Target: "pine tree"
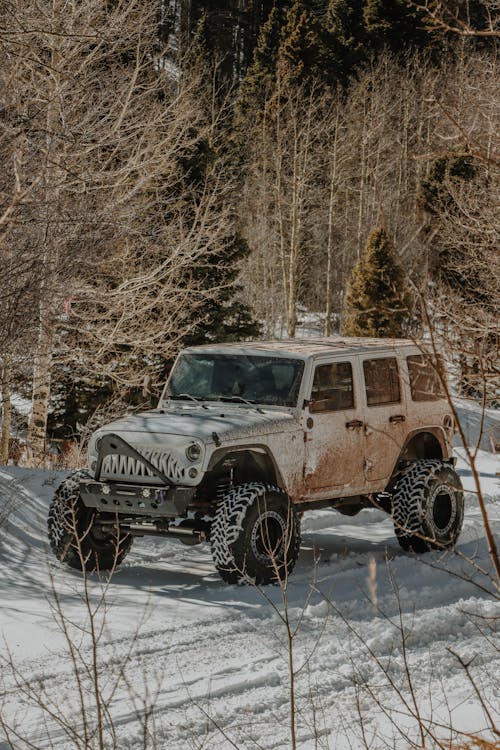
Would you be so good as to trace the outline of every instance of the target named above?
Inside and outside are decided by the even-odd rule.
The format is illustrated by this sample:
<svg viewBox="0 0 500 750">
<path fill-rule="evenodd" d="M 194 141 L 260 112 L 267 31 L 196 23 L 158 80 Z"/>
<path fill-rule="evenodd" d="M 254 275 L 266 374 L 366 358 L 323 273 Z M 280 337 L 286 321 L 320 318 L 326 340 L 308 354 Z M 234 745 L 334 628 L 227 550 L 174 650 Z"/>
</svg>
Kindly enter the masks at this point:
<svg viewBox="0 0 500 750">
<path fill-rule="evenodd" d="M 420 12 L 412 8 L 403 0 L 365 0 L 364 14 L 364 21 L 372 49 L 380 49 L 387 46 L 396 53 L 405 51 L 411 46 L 422 46 L 431 39 L 424 27 Z"/>
<path fill-rule="evenodd" d="M 419 204 L 430 217 L 429 226 L 432 230 L 434 235 L 433 246 L 433 255 L 431 259 L 431 272 L 435 277 L 466 294 L 468 290 L 464 279 L 457 270 L 463 264 L 464 256 L 464 248 L 450 247 L 446 238 L 441 236 L 439 229 L 439 219 L 443 214 L 454 215 L 457 211 L 451 185 L 472 181 L 476 173 L 472 157 L 466 156 L 453 156 L 449 155 L 437 158 L 431 165 L 427 179 L 422 181 L 419 194 Z M 472 284 L 473 296 L 480 294 L 475 284 Z"/>
<path fill-rule="evenodd" d="M 160 16 L 170 15 L 170 28 L 175 40 L 173 47 L 180 51 L 183 59 L 199 32 L 200 21 L 205 27 L 206 48 L 212 61 L 217 61 L 216 75 L 219 85 L 225 88 L 240 83 L 251 61 L 260 26 L 267 17 L 273 5 L 272 0 L 262 0 L 258 3 L 238 2 L 223 0 L 176 0 L 160 4 Z M 170 5 L 171 9 L 169 14 L 165 7 Z"/>
<path fill-rule="evenodd" d="M 261 29 L 257 44 L 254 50 L 253 61 L 249 68 L 240 88 L 237 105 L 239 119 L 249 110 L 262 107 L 274 88 L 276 80 L 276 71 L 278 56 L 282 35 L 282 30 L 285 19 L 285 11 L 276 4 Z"/>
<path fill-rule="evenodd" d="M 363 60 L 366 53 L 367 34 L 363 18 L 364 0 L 330 0 L 327 15 L 327 24 L 329 35 L 329 45 L 333 54 L 339 59 L 337 64 L 345 76 L 357 65 Z"/>
<path fill-rule="evenodd" d="M 234 215 L 231 222 L 232 230 L 223 241 L 219 251 L 208 254 L 204 262 L 198 264 L 190 270 L 190 279 L 196 280 L 197 288 L 207 291 L 207 298 L 194 317 L 195 324 L 183 341 L 186 346 L 215 342 L 235 341 L 257 336 L 260 330 L 258 323 L 253 319 L 249 307 L 238 298 L 241 288 L 238 282 L 240 263 L 248 256 L 249 248 L 236 229 L 236 223 Z M 183 190 L 193 196 L 193 212 L 198 202 L 196 197 L 202 195 L 212 181 L 219 180 L 222 172 L 229 181 L 232 175 L 231 152 L 227 145 L 232 141 L 225 123 L 200 136 L 189 156 L 181 160 L 180 167 L 183 176 Z M 205 24 L 200 27 L 192 53 L 192 64 L 194 69 L 201 69 L 205 71 L 198 88 L 198 99 L 208 114 L 212 100 L 213 65 L 205 43 Z M 215 170 L 213 165 L 220 165 Z"/>
<path fill-rule="evenodd" d="M 456 347 L 460 352 L 458 363 L 460 375 L 457 383 L 464 395 L 478 397 L 483 391 L 484 382 L 492 377 L 489 363 L 498 360 L 498 334 L 496 333 L 498 314 L 494 280 L 492 289 L 490 279 L 495 279 L 495 273 L 490 271 L 489 257 L 493 265 L 493 255 L 496 250 L 494 234 L 482 230 L 486 225 L 480 211 L 485 211 L 488 218 L 488 200 L 480 208 L 475 203 L 474 194 L 487 195 L 491 188 L 488 171 L 471 156 L 446 155 L 437 159 L 431 164 L 428 177 L 420 185 L 419 204 L 428 215 L 427 231 L 432 233 L 432 255 L 430 259 L 430 273 L 434 283 L 446 300 L 452 300 L 453 318 L 450 322 L 460 344 Z"/>
<path fill-rule="evenodd" d="M 431 165 L 427 179 L 422 181 L 420 190 L 419 201 L 420 205 L 429 213 L 436 215 L 449 208 L 453 201 L 450 191 L 450 182 L 457 178 L 465 180 L 473 179 L 475 172 L 472 157 L 462 155 L 458 156 L 447 155 L 436 159 Z"/>
<path fill-rule="evenodd" d="M 307 2 L 296 0 L 291 4 L 287 2 L 276 3 L 261 30 L 258 42 L 254 52 L 254 59 L 240 88 L 237 105 L 237 123 L 242 122 L 245 112 L 262 111 L 263 106 L 274 94 L 278 72 L 288 85 L 302 85 L 314 82 L 315 87 L 320 83 L 333 85 L 343 78 L 341 46 L 331 34 L 323 20 L 324 8 L 322 3 Z"/>
<path fill-rule="evenodd" d="M 395 250 L 384 227 L 377 227 L 369 235 L 364 257 L 357 263 L 352 272 L 346 296 L 342 335 L 353 336 L 386 337 L 400 337 L 404 335 L 409 316 L 410 297 L 406 287 L 403 271 L 397 262 Z"/>
<path fill-rule="evenodd" d="M 316 75 L 321 67 L 322 59 L 322 53 L 319 27 L 315 20 L 314 16 L 301 0 L 296 0 L 288 12 L 282 36 L 279 52 L 279 63 L 288 80 L 298 84 L 304 83 L 306 79 Z"/>
<path fill-rule="evenodd" d="M 307 3 L 300 0 L 296 0 L 287 13 L 278 56 L 281 72 L 285 74 L 289 81 L 297 85 L 302 85 L 312 83 L 317 87 L 319 83 L 333 85 L 343 78 L 343 71 L 339 45 L 335 39 L 333 40 L 323 19 L 314 8 L 315 3 Z"/>
<path fill-rule="evenodd" d="M 249 254 L 248 244 L 236 233 L 228 238 L 227 246 L 221 254 L 212 256 L 206 265 L 193 269 L 194 277 L 200 276 L 209 288 L 220 284 L 220 289 L 217 295 L 210 298 L 202 307 L 203 316 L 188 335 L 182 340 L 185 346 L 197 345 L 216 342 L 232 342 L 259 336 L 260 330 L 258 323 L 254 320 L 248 307 L 237 298 L 242 286 L 238 285 L 239 263 Z"/>
<path fill-rule="evenodd" d="M 51 392 L 51 399 L 47 425 L 47 433 L 51 438 L 62 439 L 79 439 L 82 426 L 86 425 L 96 410 L 113 397 L 114 388 L 113 384 L 109 378 L 93 378 L 83 369 L 72 368 L 69 372 L 67 368 L 56 366 L 54 370 L 53 386 Z"/>
</svg>

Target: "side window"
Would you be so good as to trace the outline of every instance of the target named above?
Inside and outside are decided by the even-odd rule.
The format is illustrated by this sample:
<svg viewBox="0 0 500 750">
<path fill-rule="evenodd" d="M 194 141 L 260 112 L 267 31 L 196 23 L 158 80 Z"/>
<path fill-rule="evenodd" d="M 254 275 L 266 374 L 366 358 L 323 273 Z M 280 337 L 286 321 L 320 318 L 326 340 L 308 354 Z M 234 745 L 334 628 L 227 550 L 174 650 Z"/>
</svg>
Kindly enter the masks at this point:
<svg viewBox="0 0 500 750">
<path fill-rule="evenodd" d="M 310 412 L 331 411 L 339 411 L 354 408 L 354 398 L 352 368 L 350 362 L 337 362 L 329 364 L 316 366 L 311 396 L 312 402 L 310 406 Z"/>
<path fill-rule="evenodd" d="M 443 398 L 443 390 L 437 373 L 431 362 L 428 361 L 422 354 L 418 355 L 412 355 L 407 357 L 407 361 L 412 401 L 433 401 Z"/>
<path fill-rule="evenodd" d="M 363 364 L 367 402 L 368 406 L 372 406 L 396 403 L 400 401 L 400 387 L 397 363 L 396 358 L 385 358 L 365 360 Z"/>
</svg>

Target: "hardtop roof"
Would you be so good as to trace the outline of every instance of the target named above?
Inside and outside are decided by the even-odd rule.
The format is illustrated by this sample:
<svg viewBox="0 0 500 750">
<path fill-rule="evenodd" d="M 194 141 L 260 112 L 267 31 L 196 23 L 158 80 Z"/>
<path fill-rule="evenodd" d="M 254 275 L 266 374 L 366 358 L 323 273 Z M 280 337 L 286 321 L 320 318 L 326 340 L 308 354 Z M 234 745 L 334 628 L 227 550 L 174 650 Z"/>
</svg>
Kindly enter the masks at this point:
<svg viewBox="0 0 500 750">
<path fill-rule="evenodd" d="M 408 339 L 372 338 L 334 337 L 315 337 L 311 338 L 273 340 L 258 340 L 219 344 L 211 344 L 189 347 L 187 351 L 209 351 L 215 353 L 254 354 L 258 355 L 269 354 L 277 356 L 286 356 L 306 358 L 337 353 L 367 353 L 377 350 L 394 350 L 401 347 L 415 347 L 419 344 Z"/>
</svg>

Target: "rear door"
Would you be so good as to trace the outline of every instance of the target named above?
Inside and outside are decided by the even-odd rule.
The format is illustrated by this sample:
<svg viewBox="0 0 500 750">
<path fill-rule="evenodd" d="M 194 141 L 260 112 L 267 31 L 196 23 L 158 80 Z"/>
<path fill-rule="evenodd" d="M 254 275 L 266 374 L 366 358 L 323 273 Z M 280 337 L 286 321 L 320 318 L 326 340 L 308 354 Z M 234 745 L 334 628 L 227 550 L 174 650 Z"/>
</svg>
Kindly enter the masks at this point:
<svg viewBox="0 0 500 750">
<path fill-rule="evenodd" d="M 405 391 L 403 387 L 399 365 L 395 353 L 389 353 L 365 355 L 361 356 L 361 367 L 363 383 L 364 415 L 365 456 L 364 467 L 365 475 L 372 491 L 382 490 L 390 476 L 401 451 L 406 435 L 406 418 Z"/>
</svg>

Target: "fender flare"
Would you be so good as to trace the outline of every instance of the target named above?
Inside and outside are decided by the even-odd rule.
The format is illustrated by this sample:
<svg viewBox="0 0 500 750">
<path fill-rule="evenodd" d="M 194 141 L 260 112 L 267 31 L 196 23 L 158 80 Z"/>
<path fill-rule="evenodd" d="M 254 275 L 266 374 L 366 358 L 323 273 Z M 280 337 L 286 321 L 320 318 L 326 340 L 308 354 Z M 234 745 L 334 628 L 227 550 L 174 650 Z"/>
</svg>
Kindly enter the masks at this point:
<svg viewBox="0 0 500 750">
<path fill-rule="evenodd" d="M 422 456 L 422 458 L 440 458 L 444 460 L 450 457 L 450 453 L 446 434 L 444 427 L 434 425 L 428 426 L 420 427 L 408 433 L 400 454 L 400 460 L 407 450 L 409 445 L 417 438 L 421 436 L 431 435 L 435 439 L 439 446 L 441 452 L 441 456 Z"/>
<path fill-rule="evenodd" d="M 233 446 L 220 447 L 215 450 L 210 458 L 206 471 L 209 473 L 213 471 L 226 460 L 235 458 L 237 463 L 238 454 L 244 453 L 259 457 L 257 463 L 261 462 L 263 457 L 268 461 L 271 466 L 274 473 L 274 477 L 270 477 L 271 482 L 286 492 L 287 488 L 278 465 L 271 450 L 266 445 L 257 443 L 250 443 Z"/>
</svg>

